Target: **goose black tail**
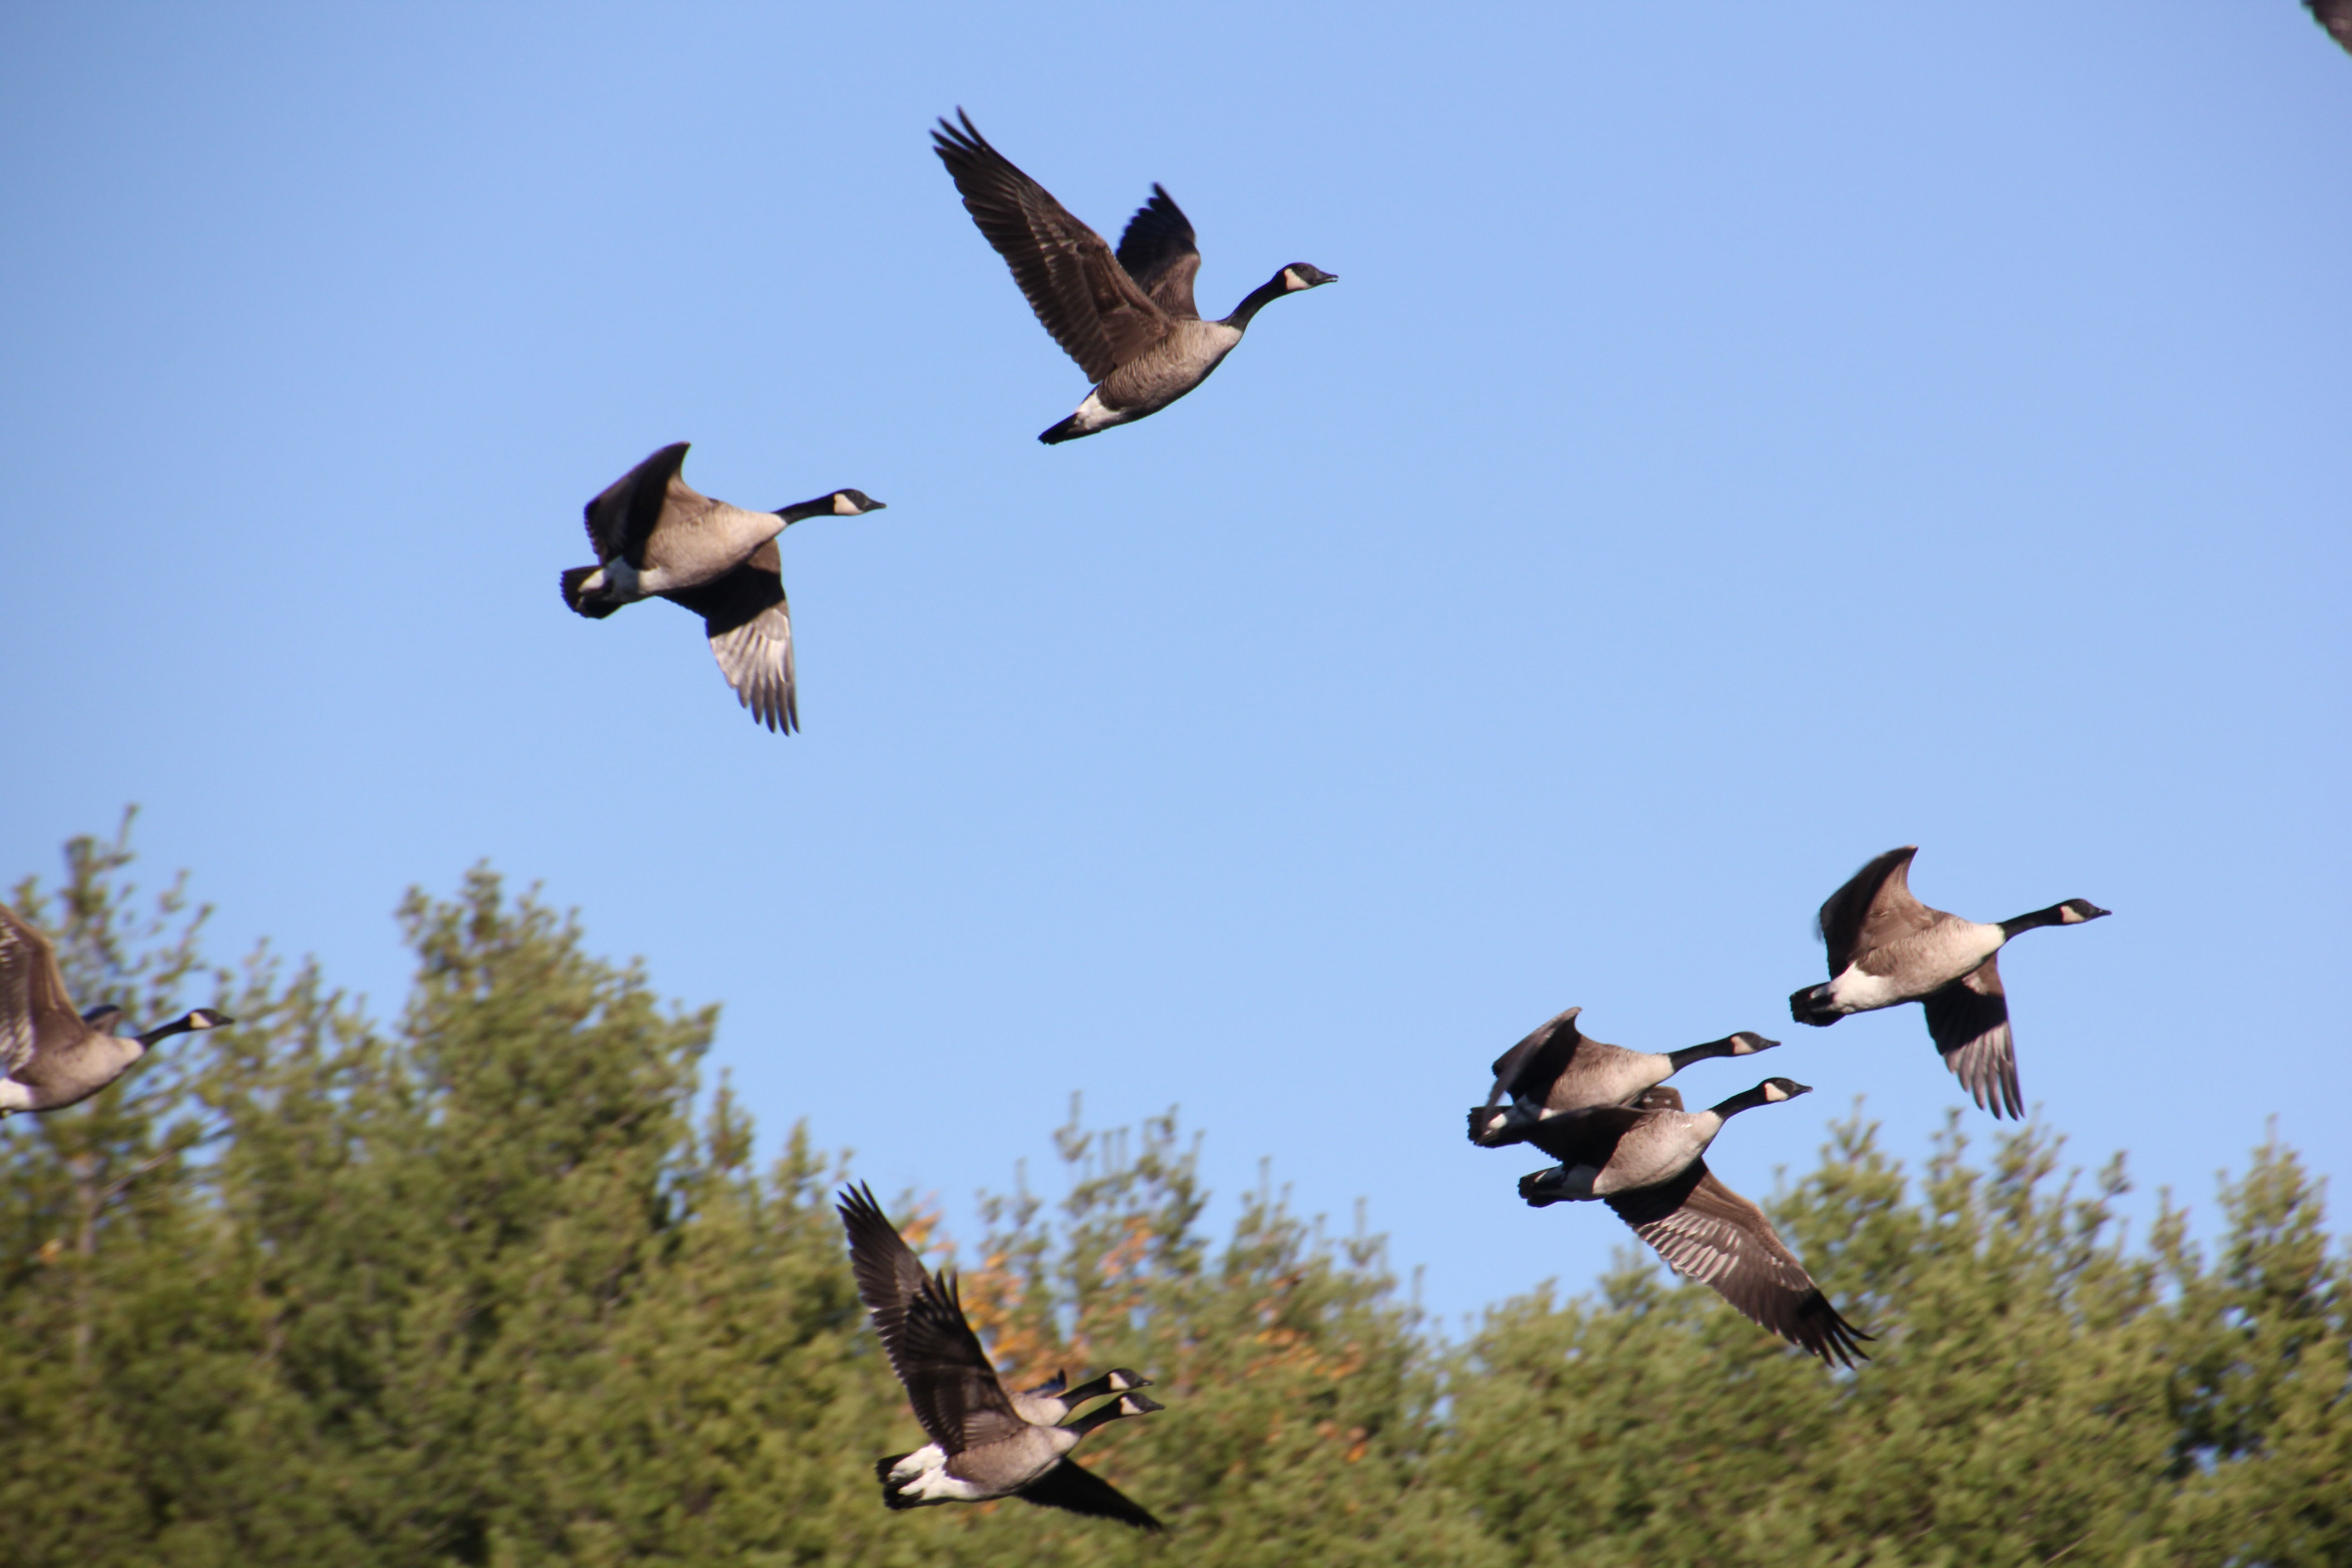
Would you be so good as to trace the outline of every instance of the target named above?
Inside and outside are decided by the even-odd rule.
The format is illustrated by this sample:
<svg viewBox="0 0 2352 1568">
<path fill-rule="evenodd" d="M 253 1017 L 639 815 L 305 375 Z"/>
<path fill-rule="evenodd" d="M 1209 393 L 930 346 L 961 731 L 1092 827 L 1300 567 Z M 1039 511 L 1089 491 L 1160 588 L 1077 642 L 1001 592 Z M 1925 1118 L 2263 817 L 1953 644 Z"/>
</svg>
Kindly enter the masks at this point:
<svg viewBox="0 0 2352 1568">
<path fill-rule="evenodd" d="M 892 1510 L 905 1510 L 921 1506 L 917 1500 L 902 1496 L 891 1481 L 891 1473 L 899 1463 L 910 1456 L 907 1453 L 879 1458 L 875 1463 L 876 1473 L 882 1486 L 886 1506 Z"/>
<path fill-rule="evenodd" d="M 1816 1003 L 1816 994 L 1825 988 L 1808 986 L 1792 993 L 1790 998 L 1790 1014 L 1794 1021 L 1814 1026 L 1825 1027 L 1835 1023 L 1843 1015 Z"/>
<path fill-rule="evenodd" d="M 1078 427 L 1078 416 L 1075 413 L 1041 434 L 1038 438 L 1041 443 L 1051 445 L 1057 444 L 1092 433 Z"/>
<path fill-rule="evenodd" d="M 620 605 L 610 602 L 583 601 L 582 585 L 600 569 L 595 567 L 580 567 L 565 570 L 562 574 L 562 593 L 566 605 L 580 615 L 592 618 L 602 618 L 611 616 Z"/>
</svg>

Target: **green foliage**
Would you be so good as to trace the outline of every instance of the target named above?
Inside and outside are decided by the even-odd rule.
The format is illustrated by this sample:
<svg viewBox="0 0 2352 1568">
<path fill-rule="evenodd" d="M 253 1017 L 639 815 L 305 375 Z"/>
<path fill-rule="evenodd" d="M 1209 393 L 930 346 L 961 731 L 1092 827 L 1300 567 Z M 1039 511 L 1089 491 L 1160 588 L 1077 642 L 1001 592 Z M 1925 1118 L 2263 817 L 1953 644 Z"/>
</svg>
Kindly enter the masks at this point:
<svg viewBox="0 0 2352 1568">
<path fill-rule="evenodd" d="M 177 1039 L 84 1106 L 0 1128 L 0 1563 L 33 1565 L 1020 1563 L 1906 1564 L 2345 1564 L 2352 1545 L 2352 1277 L 2326 1233 L 2318 1184 L 2274 1141 L 2226 1189 L 2210 1259 L 2168 1205 L 2145 1246 L 2129 1246 L 2112 1207 L 2126 1185 L 2119 1159 L 2086 1185 L 2038 1128 L 2004 1140 L 1978 1165 L 1954 1121 L 1915 1183 L 1856 1115 L 1775 1215 L 1850 1316 L 1880 1334 L 1858 1373 L 1830 1373 L 1631 1251 L 1593 1298 L 1506 1301 L 1461 1345 L 1440 1342 L 1401 1296 L 1375 1236 L 1328 1238 L 1262 1181 L 1220 1245 L 1205 1233 L 1196 1152 L 1171 1114 L 1128 1132 L 1062 1129 L 1060 1200 L 1016 1188 L 982 1205 L 988 1232 L 962 1262 L 965 1301 L 1013 1378 L 1136 1367 L 1169 1408 L 1091 1439 L 1082 1458 L 1174 1527 L 1164 1540 L 1013 1502 L 893 1515 L 881 1509 L 869 1462 L 921 1440 L 858 1310 L 829 1201 L 843 1174 L 798 1128 L 772 1169 L 752 1168 L 752 1130 L 723 1086 L 698 1101 L 698 1064 L 717 1016 L 659 1005 L 641 972 L 589 956 L 575 923 L 477 869 L 447 901 L 413 894 L 400 910 L 417 975 L 396 1026 L 376 1025 L 305 965 L 258 951 L 235 974 L 206 966 L 181 884 L 142 905 L 124 837 L 71 843 L 60 888 L 19 887 L 15 905 L 55 932 L 78 999 L 116 998 L 143 1021 L 205 1001 L 236 1016 L 237 1027 Z M 920 1246 L 952 1250 L 901 1205 Z"/>
</svg>

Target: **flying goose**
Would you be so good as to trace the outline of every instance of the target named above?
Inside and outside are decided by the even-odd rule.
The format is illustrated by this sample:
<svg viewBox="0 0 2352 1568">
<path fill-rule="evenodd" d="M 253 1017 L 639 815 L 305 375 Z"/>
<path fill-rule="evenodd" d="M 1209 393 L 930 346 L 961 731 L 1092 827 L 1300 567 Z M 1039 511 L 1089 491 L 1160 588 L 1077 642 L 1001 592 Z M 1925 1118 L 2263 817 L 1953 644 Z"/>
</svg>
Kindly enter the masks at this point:
<svg viewBox="0 0 2352 1568">
<path fill-rule="evenodd" d="M 2315 20 L 2348 51 L 2352 51 L 2352 0 L 2305 0 Z"/>
<path fill-rule="evenodd" d="M 113 1032 L 124 1016 L 120 1006 L 101 1005 L 76 1014 L 50 944 L 42 934 L 5 906 L 0 906 L 0 1113 L 49 1111 L 79 1102 L 110 1085 L 159 1041 L 184 1032 L 209 1030 L 236 1021 L 210 1008 L 197 1008 L 142 1034 L 122 1037 Z"/>
<path fill-rule="evenodd" d="M 1201 259 L 1189 221 L 1160 185 L 1129 220 L 1117 252 L 988 142 L 960 107 L 960 126 L 941 119 L 933 143 L 980 230 L 1006 262 L 1040 322 L 1097 385 L 1074 413 L 1038 437 L 1055 445 L 1152 415 L 1199 386 L 1236 345 L 1257 311 L 1276 298 L 1337 281 L 1336 277 L 1303 261 L 1286 266 L 1220 321 L 1203 321 L 1194 303 L 1193 284 Z"/>
<path fill-rule="evenodd" d="M 600 563 L 562 573 L 563 602 L 584 617 L 604 618 L 627 603 L 659 595 L 703 616 L 711 650 L 740 701 L 769 730 L 789 733 L 798 729 L 789 608 L 782 581 L 776 535 L 796 521 L 824 514 L 854 516 L 885 509 L 884 504 L 851 488 L 772 511 L 750 511 L 704 496 L 683 481 L 681 469 L 691 443 L 677 442 L 658 449 L 589 502 L 584 510 L 587 531 Z"/>
<path fill-rule="evenodd" d="M 1648 1089 L 1696 1061 L 1715 1058 L 1744 1056 L 1777 1047 L 1780 1043 L 1747 1031 L 1669 1053 L 1643 1052 L 1607 1044 L 1583 1035 L 1576 1023 L 1581 1007 L 1570 1007 L 1533 1031 L 1493 1064 L 1496 1083 L 1484 1107 L 1471 1113 L 1470 1140 L 1487 1147 L 1520 1140 L 1509 1131 L 1524 1121 L 1593 1106 L 1632 1103 Z M 1507 1098 L 1512 1102 L 1506 1110 L 1496 1109 Z"/>
<path fill-rule="evenodd" d="M 1702 1156 L 1727 1120 L 1743 1110 L 1811 1092 L 1810 1088 L 1776 1076 L 1700 1113 L 1685 1112 L 1678 1091 L 1666 1085 L 1646 1090 L 1640 1105 L 1595 1107 L 1544 1120 L 1527 1137 L 1563 1164 L 1521 1178 L 1520 1195 L 1532 1206 L 1594 1198 L 1603 1201 L 1677 1273 L 1708 1285 L 1750 1321 L 1832 1363 L 1853 1366 L 1864 1335 L 1838 1314 L 1758 1206 L 1729 1189 L 1709 1172 Z"/>
<path fill-rule="evenodd" d="M 1821 906 L 1816 930 L 1826 945 L 1831 983 L 1800 989 L 1790 996 L 1791 1016 L 1798 1022 L 1826 1027 L 1845 1015 L 1920 1001 L 1936 1047 L 1978 1105 L 1997 1117 L 2022 1118 L 2023 1107 L 2005 996 L 1996 963 L 1997 951 L 2020 931 L 2043 926 L 2077 924 L 2111 913 L 2080 898 L 1993 924 L 1979 923 L 1923 905 L 1907 888 L 1907 869 L 1917 850 L 1914 845 L 1891 850 L 1871 860 Z"/>
<path fill-rule="evenodd" d="M 1066 1456 L 1087 1434 L 1112 1420 L 1158 1411 L 1160 1405 L 1129 1389 L 1144 1381 L 1121 1368 L 1077 1390 L 1062 1391 L 1060 1376 L 1022 1394 L 1006 1390 L 961 1308 L 956 1281 L 944 1271 L 928 1275 L 866 1186 L 844 1189 L 838 1200 L 857 1287 L 889 1360 L 931 1442 L 910 1453 L 885 1457 L 875 1463 L 887 1506 L 893 1510 L 1013 1496 L 1033 1503 L 1110 1519 L 1154 1532 L 1165 1529 L 1152 1515 Z M 1112 1401 L 1065 1426 L 1062 1419 L 1098 1386 Z"/>
</svg>

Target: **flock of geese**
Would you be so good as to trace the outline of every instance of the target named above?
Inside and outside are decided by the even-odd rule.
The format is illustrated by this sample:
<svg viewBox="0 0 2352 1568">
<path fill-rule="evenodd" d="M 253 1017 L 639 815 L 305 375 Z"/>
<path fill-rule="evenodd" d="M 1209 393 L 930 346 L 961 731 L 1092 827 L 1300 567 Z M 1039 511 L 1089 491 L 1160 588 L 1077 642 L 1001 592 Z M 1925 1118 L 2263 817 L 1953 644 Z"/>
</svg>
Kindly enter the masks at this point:
<svg viewBox="0 0 2352 1568">
<path fill-rule="evenodd" d="M 1519 1179 L 1519 1196 L 1531 1206 L 1600 1200 L 1679 1274 L 1709 1286 L 1754 1323 L 1832 1364 L 1852 1369 L 1869 1338 L 1834 1308 L 1759 1207 L 1713 1176 L 1704 1156 L 1730 1117 L 1811 1092 L 1810 1087 L 1778 1076 L 1695 1112 L 1666 1080 L 1699 1060 L 1754 1055 L 1781 1043 L 1748 1030 L 1667 1053 L 1629 1049 L 1585 1037 L 1573 1006 L 1538 1026 L 1492 1064 L 1493 1087 L 1485 1103 L 1468 1112 L 1469 1140 L 1486 1149 L 1528 1142 L 1558 1163 Z M 845 1190 L 838 1201 L 860 1296 L 929 1444 L 876 1462 L 887 1505 L 894 1510 L 1009 1497 L 1160 1531 L 1160 1521 L 1069 1457 L 1085 1435 L 1111 1421 L 1162 1408 L 1136 1391 L 1150 1382 L 1124 1367 L 1072 1388 L 1063 1373 L 1025 1392 L 1007 1389 L 964 1315 L 952 1274 L 927 1272 L 865 1186 Z M 1902 847 L 1871 859 L 1820 907 L 1830 978 L 1789 997 L 1793 1020 L 1824 1027 L 1851 1014 L 1921 1003 L 1934 1046 L 1979 1106 L 1997 1117 L 2021 1117 L 2022 1104 L 1998 951 L 2021 931 L 2088 922 L 2111 912 L 2079 898 L 1998 922 L 1978 922 L 1922 904 L 1906 883 L 1916 847 Z"/>
<path fill-rule="evenodd" d="M 1192 226 L 1162 186 L 1130 217 L 1117 250 L 988 142 L 961 109 L 957 123 L 942 120 L 932 142 L 974 222 L 1008 267 L 1040 322 L 1095 384 L 1075 412 L 1039 436 L 1048 445 L 1085 437 L 1155 414 L 1199 386 L 1238 343 L 1256 313 L 1276 298 L 1331 283 L 1336 277 L 1303 261 L 1285 266 L 1219 321 L 1201 319 L 1192 289 L 1201 261 Z M 562 573 L 563 603 L 584 617 L 602 618 L 641 598 L 663 596 L 702 616 L 711 650 L 740 702 L 772 732 L 798 730 L 791 624 L 776 540 L 792 524 L 817 515 L 856 516 L 884 506 L 854 488 L 769 511 L 749 510 L 699 494 L 681 476 L 688 444 L 679 441 L 656 451 L 586 504 L 584 521 L 598 563 Z"/>
<path fill-rule="evenodd" d="M 1572 1006 L 1540 1026 L 1496 1060 L 1487 1100 L 1469 1113 L 1469 1139 L 1482 1149 L 1528 1143 L 1557 1163 L 1519 1179 L 1519 1196 L 1532 1206 L 1599 1200 L 1678 1273 L 1706 1285 L 1760 1327 L 1836 1366 L 1853 1367 L 1866 1335 L 1838 1312 L 1759 1208 L 1713 1176 L 1704 1156 L 1732 1116 L 1811 1092 L 1780 1076 L 1694 1112 L 1666 1080 L 1699 1060 L 1753 1055 L 1781 1044 L 1748 1030 L 1666 1053 L 1631 1050 L 1586 1037 Z M 1116 250 L 994 148 L 962 111 L 932 132 L 934 146 L 978 228 L 1005 262 L 1039 321 L 1095 384 L 1076 410 L 1038 437 L 1055 445 L 1150 416 L 1201 385 L 1270 301 L 1336 280 L 1307 262 L 1286 264 L 1218 321 L 1201 318 L 1192 291 L 1201 259 L 1192 225 L 1162 186 L 1130 217 Z M 838 1197 L 859 1297 L 929 1443 L 876 1461 L 885 1503 L 893 1510 L 1010 1497 L 1159 1531 L 1161 1521 L 1070 1457 L 1085 1436 L 1111 1422 L 1163 1408 L 1139 1392 L 1150 1380 L 1120 1367 L 1073 1387 L 1062 1373 L 1024 1391 L 1006 1387 L 966 1316 L 951 1273 L 929 1271 L 862 1185 Z M 885 504 L 853 488 L 771 510 L 750 510 L 699 494 L 682 478 L 688 442 L 657 449 L 587 503 L 584 521 L 598 562 L 562 573 L 563 603 L 591 619 L 656 595 L 698 614 L 719 668 L 742 705 L 771 731 L 797 730 L 793 640 L 777 542 L 784 528 L 814 516 L 863 516 Z M 1849 1015 L 1919 1002 L 1933 1045 L 1979 1107 L 2000 1118 L 2024 1114 L 1998 951 L 2021 931 L 2093 921 L 2111 912 L 2078 898 L 1999 922 L 1978 922 L 1924 905 L 1907 887 L 1914 846 L 1873 858 L 1820 907 L 1830 977 L 1789 997 L 1793 1021 L 1824 1027 Z M 56 1110 L 100 1093 L 162 1039 L 235 1022 L 201 1007 L 140 1035 L 119 1036 L 121 1007 L 74 1009 L 49 942 L 29 924 L 0 906 L 0 1115 Z M 2352 0 L 2305 0 L 2316 21 L 2352 51 Z"/>
</svg>

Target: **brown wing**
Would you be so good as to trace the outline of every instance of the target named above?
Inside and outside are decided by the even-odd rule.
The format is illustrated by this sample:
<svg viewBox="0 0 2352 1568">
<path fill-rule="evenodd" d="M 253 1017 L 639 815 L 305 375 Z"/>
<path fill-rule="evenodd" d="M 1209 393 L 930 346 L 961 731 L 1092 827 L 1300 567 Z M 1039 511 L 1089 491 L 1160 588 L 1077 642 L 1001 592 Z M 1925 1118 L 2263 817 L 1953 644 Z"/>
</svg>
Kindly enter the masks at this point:
<svg viewBox="0 0 2352 1568">
<path fill-rule="evenodd" d="M 5 906 L 0 906 L 0 1074 L 14 1075 L 35 1060 L 46 1038 L 51 1048 L 80 1038 L 86 1027 L 74 1009 L 47 938 Z"/>
<path fill-rule="evenodd" d="M 1823 903 L 1817 917 L 1818 931 L 1825 943 L 1831 977 L 1843 973 L 1859 953 L 1933 924 L 1934 914 L 1912 896 L 1907 887 L 1907 868 L 1917 849 L 1915 846 L 1893 849 L 1871 860 Z"/>
<path fill-rule="evenodd" d="M 1486 1103 L 1491 1108 L 1507 1097 L 1543 1099 L 1570 1058 L 1581 1037 L 1575 1022 L 1582 1008 L 1575 1005 L 1559 1014 L 1523 1038 L 1492 1064 L 1496 1082 Z"/>
<path fill-rule="evenodd" d="M 1978 969 L 1923 998 L 1928 1029 L 1948 1067 L 1970 1092 L 1977 1105 L 1996 1116 L 2022 1120 L 2023 1107 L 2006 1002 L 1995 955 L 1988 957 Z"/>
<path fill-rule="evenodd" d="M 900 1373 L 915 1414 L 930 1437 L 950 1455 L 1010 1437 L 1026 1426 L 1013 1407 L 984 1350 L 961 1310 L 956 1280 L 943 1273 L 929 1278 L 908 1303 L 900 1331 Z"/>
<path fill-rule="evenodd" d="M 658 521 L 673 479 L 677 480 L 690 443 L 679 442 L 661 447 L 586 504 L 583 512 L 587 533 L 602 564 L 617 557 L 642 570 L 645 544 Z"/>
<path fill-rule="evenodd" d="M 673 590 L 662 595 L 704 616 L 710 647 L 727 680 L 753 717 L 771 730 L 790 733 L 798 729 L 793 643 L 788 602 L 781 581 L 780 554 L 772 538 L 763 543 L 740 565 L 713 581 L 690 588 Z"/>
<path fill-rule="evenodd" d="M 1065 1458 L 1055 1467 L 1015 1494 L 1030 1503 L 1060 1509 L 1078 1514 L 1111 1519 L 1150 1532 L 1165 1532 L 1165 1525 L 1099 1477 Z"/>
<path fill-rule="evenodd" d="M 986 142 L 960 108 L 961 128 L 944 120 L 933 133 L 935 151 L 947 167 L 978 227 L 1007 264 L 1042 324 L 1091 380 L 1099 381 L 1161 340 L 1171 329 L 1170 318 L 1121 268 L 1107 243 Z"/>
<path fill-rule="evenodd" d="M 2352 51 L 2352 0 L 2306 0 L 2306 4 L 2315 20 L 2347 51 Z"/>
<path fill-rule="evenodd" d="M 1199 319 L 1192 288 L 1201 262 L 1192 226 L 1160 185 L 1154 184 L 1152 196 L 1130 219 L 1117 249 L 1116 260 L 1142 290 L 1171 317 Z"/>
<path fill-rule="evenodd" d="M 1750 1321 L 1832 1363 L 1852 1366 L 1861 1354 L 1857 1342 L 1865 1338 L 1837 1312 L 1782 1241 L 1761 1209 L 1718 1182 L 1700 1160 L 1670 1184 L 1607 1197 L 1604 1201 L 1677 1273 L 1710 1287 Z"/>
<path fill-rule="evenodd" d="M 1603 1106 L 1573 1110 L 1544 1118 L 1528 1125 L 1526 1141 L 1564 1165 L 1604 1165 L 1623 1135 L 1651 1111 L 1628 1106 Z"/>
<path fill-rule="evenodd" d="M 880 1209 L 868 1186 L 844 1189 L 836 1206 L 848 1239 L 854 1275 L 860 1296 L 895 1372 L 904 1383 L 908 1374 L 902 1363 L 905 1317 L 909 1304 L 930 1281 L 919 1258 Z"/>
</svg>

